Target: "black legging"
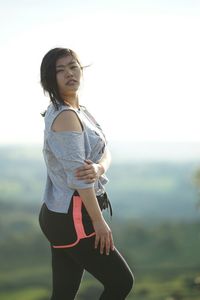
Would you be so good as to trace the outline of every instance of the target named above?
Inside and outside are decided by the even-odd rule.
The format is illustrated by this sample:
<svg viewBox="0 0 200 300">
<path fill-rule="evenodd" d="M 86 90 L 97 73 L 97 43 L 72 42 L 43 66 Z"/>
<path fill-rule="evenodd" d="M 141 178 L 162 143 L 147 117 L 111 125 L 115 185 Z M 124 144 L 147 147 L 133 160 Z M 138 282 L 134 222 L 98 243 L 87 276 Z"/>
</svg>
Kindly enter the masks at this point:
<svg viewBox="0 0 200 300">
<path fill-rule="evenodd" d="M 101 282 L 104 286 L 104 290 L 100 297 L 101 300 L 124 300 L 131 290 L 133 283 L 133 276 L 128 266 L 125 261 L 116 249 L 110 252 L 109 256 L 100 254 L 99 249 L 94 249 L 94 237 L 86 239 L 82 239 L 77 246 L 66 249 L 58 249 L 52 248 L 52 259 L 53 281 L 53 292 L 51 300 L 70 300 L 74 299 L 79 287 L 84 269 L 86 270 Z"/>
<path fill-rule="evenodd" d="M 102 283 L 104 287 L 104 290 L 99 300 L 124 300 L 129 293 L 133 285 L 133 276 L 129 267 L 123 258 L 117 250 L 111 251 L 109 255 L 104 254 L 100 254 L 99 248 L 95 249 L 94 247 L 95 235 L 91 236 L 93 229 L 91 225 L 91 221 L 84 207 L 82 207 L 82 219 L 85 231 L 89 237 L 80 239 L 78 243 L 75 243 L 75 246 L 66 248 L 59 248 L 59 245 L 69 244 L 73 244 L 75 236 L 73 222 L 70 217 L 73 213 L 73 202 L 72 200 L 68 214 L 57 213 L 50 211 L 44 203 L 40 212 L 39 220 L 41 228 L 51 244 L 52 259 L 53 289 L 51 300 L 73 300 L 78 290 L 84 270 L 85 269 Z M 71 235 L 70 230 L 74 233 Z M 69 238 L 71 236 L 71 241 Z"/>
</svg>

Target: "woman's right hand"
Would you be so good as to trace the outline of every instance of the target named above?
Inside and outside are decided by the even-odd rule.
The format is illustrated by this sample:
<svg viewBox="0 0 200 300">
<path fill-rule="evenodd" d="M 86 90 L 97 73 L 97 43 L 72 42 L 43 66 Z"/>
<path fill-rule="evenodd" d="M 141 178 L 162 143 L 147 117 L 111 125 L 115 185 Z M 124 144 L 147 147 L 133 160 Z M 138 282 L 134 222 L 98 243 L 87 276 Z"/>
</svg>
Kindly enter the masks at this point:
<svg viewBox="0 0 200 300">
<path fill-rule="evenodd" d="M 100 254 L 103 254 L 105 248 L 106 255 L 109 255 L 111 249 L 113 252 L 114 248 L 114 243 L 113 239 L 112 232 L 105 220 L 103 218 L 97 221 L 93 221 L 93 226 L 96 234 L 95 241 L 95 250 L 99 244 L 100 250 Z"/>
<path fill-rule="evenodd" d="M 96 196 L 94 188 L 89 188 L 87 189 L 79 189 L 77 190 L 83 202 L 92 222 L 96 235 L 95 239 L 95 243 L 94 247 L 97 248 L 99 245 L 100 251 L 100 253 L 103 254 L 105 249 L 105 251 L 108 256 L 110 252 L 110 250 L 114 250 L 114 244 L 111 230 L 105 221 Z"/>
</svg>

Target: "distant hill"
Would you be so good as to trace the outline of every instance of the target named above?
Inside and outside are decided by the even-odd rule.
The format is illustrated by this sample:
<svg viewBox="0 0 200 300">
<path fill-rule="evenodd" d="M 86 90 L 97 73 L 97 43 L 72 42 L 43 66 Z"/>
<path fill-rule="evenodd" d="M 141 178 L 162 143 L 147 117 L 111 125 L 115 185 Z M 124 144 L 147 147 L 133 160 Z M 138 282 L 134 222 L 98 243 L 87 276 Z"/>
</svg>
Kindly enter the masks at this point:
<svg viewBox="0 0 200 300">
<path fill-rule="evenodd" d="M 118 159 L 121 161 L 175 161 L 179 162 L 192 161 L 199 161 L 200 165 L 200 143 L 196 142 L 141 142 L 123 141 L 125 142 L 110 141 L 110 146 L 113 155 L 116 160 Z"/>
<path fill-rule="evenodd" d="M 179 220 L 192 220 L 200 218 L 200 211 L 197 210 L 198 192 L 193 184 L 192 179 L 196 171 L 200 166 L 197 148 L 185 145 L 184 148 L 180 145 L 174 148 L 170 145 L 172 157 L 167 157 L 167 148 L 162 145 L 163 151 L 162 155 L 157 155 L 158 147 L 132 144 L 129 148 L 125 143 L 121 144 L 113 143 L 111 150 L 113 154 L 113 163 L 107 174 L 111 182 L 107 186 L 107 190 L 113 205 L 115 215 L 125 218 L 130 218 L 144 220 L 162 220 L 166 219 Z M 46 171 L 42 155 L 42 145 L 30 145 L 26 146 L 0 146 L 0 203 L 8 203 L 12 202 L 25 203 L 31 206 L 38 206 L 41 202 L 43 192 L 45 184 Z M 181 149 L 182 153 L 177 150 Z M 183 153 L 185 153 L 185 160 L 184 158 Z M 178 160 L 178 152 L 180 155 Z M 155 147 L 155 152 L 152 151 Z M 144 150 L 139 151 L 140 148 Z"/>
</svg>

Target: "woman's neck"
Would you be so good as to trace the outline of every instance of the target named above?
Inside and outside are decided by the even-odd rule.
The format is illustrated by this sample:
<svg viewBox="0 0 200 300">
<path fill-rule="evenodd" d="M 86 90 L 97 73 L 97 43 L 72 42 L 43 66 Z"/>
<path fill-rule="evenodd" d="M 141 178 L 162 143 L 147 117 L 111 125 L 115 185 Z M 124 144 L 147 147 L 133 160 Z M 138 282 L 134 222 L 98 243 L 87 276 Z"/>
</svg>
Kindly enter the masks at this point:
<svg viewBox="0 0 200 300">
<path fill-rule="evenodd" d="M 78 95 L 65 95 L 63 98 L 64 103 L 74 108 L 79 108 L 79 102 Z"/>
</svg>

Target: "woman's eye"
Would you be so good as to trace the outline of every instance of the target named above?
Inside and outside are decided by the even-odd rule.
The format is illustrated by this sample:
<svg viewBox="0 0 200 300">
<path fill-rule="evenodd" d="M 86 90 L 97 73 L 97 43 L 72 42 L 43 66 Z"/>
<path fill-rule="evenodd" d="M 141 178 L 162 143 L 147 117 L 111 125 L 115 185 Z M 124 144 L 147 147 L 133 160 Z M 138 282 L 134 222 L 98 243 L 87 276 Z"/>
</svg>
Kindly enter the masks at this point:
<svg viewBox="0 0 200 300">
<path fill-rule="evenodd" d="M 76 69 L 78 67 L 75 65 L 70 68 L 72 69 Z"/>
<path fill-rule="evenodd" d="M 64 71 L 63 69 L 58 69 L 60 70 L 56 70 L 56 74 Z"/>
</svg>

